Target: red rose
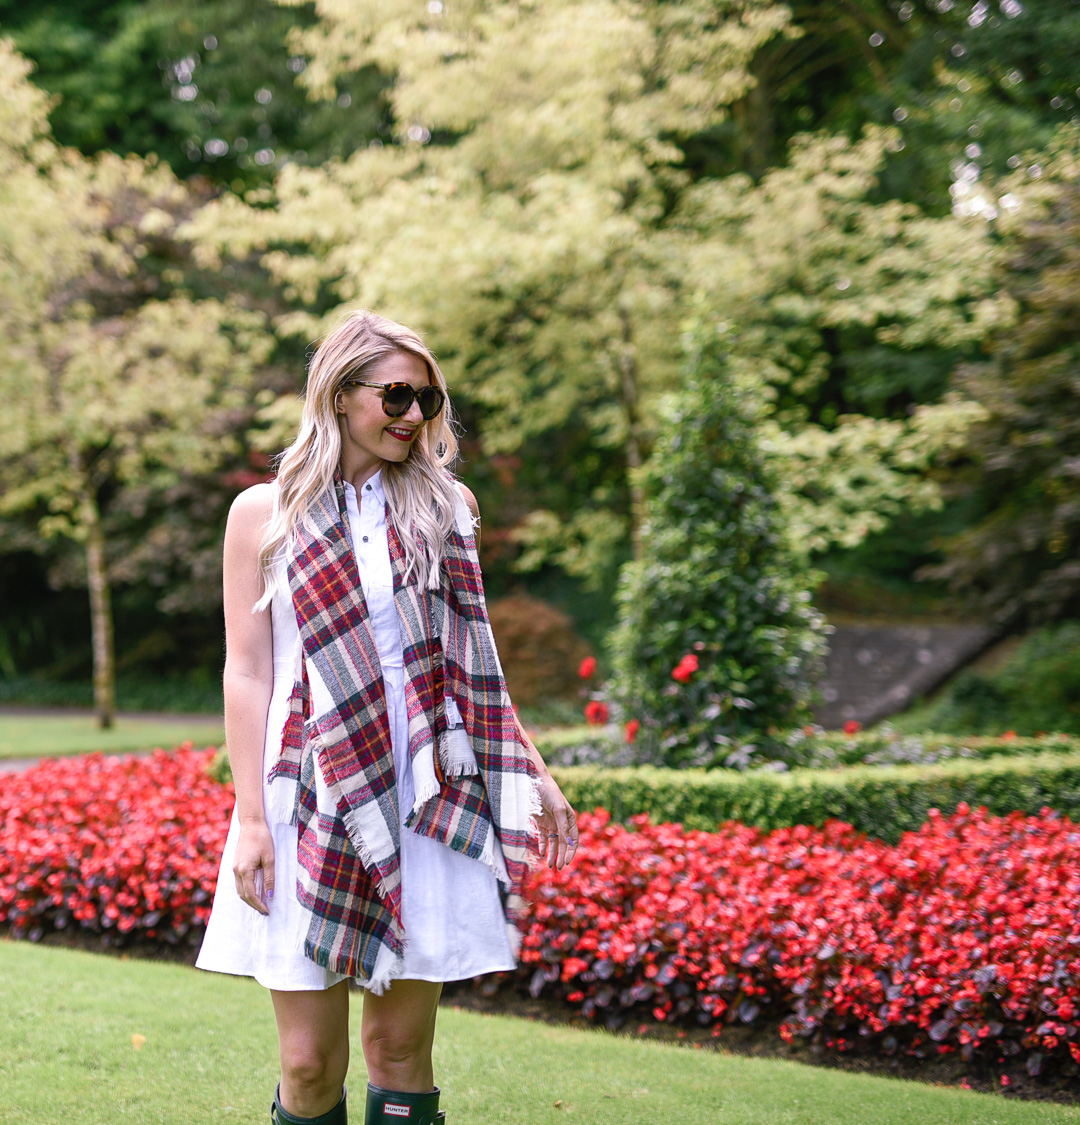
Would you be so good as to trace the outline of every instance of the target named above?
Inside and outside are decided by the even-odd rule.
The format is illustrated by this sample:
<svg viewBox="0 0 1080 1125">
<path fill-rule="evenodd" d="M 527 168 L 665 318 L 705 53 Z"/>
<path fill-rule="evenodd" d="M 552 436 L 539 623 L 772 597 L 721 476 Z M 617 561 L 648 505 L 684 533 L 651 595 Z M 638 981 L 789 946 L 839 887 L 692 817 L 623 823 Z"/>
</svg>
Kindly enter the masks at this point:
<svg viewBox="0 0 1080 1125">
<path fill-rule="evenodd" d="M 587 656 L 581 662 L 579 666 L 578 673 L 579 677 L 583 679 L 588 679 L 592 677 L 596 668 L 596 659 L 592 656 Z"/>
<path fill-rule="evenodd" d="M 587 723 L 591 725 L 602 725 L 608 721 L 609 715 L 609 708 L 605 702 L 594 700 L 590 700 L 585 706 L 584 711 Z"/>
<path fill-rule="evenodd" d="M 633 744 L 640 729 L 640 720 L 633 718 L 626 722 L 624 729 L 626 744 Z"/>
<path fill-rule="evenodd" d="M 672 678 L 681 683 L 687 683 L 692 677 L 693 673 L 697 671 L 699 667 L 699 659 L 697 655 L 693 653 L 688 653 L 683 656 L 671 673 Z"/>
<path fill-rule="evenodd" d="M 861 722 L 854 720 L 849 720 L 843 724 L 843 733 L 849 736 L 852 736 L 858 733 L 862 728 Z"/>
</svg>

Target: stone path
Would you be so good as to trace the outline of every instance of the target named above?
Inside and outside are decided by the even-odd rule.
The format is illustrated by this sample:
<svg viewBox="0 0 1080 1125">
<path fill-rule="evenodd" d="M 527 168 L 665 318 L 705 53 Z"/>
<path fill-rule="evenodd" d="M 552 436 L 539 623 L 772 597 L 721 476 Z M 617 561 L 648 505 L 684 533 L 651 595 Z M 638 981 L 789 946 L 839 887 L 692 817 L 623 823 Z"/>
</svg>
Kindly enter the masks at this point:
<svg viewBox="0 0 1080 1125">
<path fill-rule="evenodd" d="M 819 687 L 823 700 L 815 711 L 815 720 L 828 729 L 837 729 L 851 719 L 867 726 L 905 709 L 920 697 L 932 691 L 986 649 L 997 636 L 991 628 L 978 625 L 838 625 L 830 637 L 826 673 Z"/>
</svg>

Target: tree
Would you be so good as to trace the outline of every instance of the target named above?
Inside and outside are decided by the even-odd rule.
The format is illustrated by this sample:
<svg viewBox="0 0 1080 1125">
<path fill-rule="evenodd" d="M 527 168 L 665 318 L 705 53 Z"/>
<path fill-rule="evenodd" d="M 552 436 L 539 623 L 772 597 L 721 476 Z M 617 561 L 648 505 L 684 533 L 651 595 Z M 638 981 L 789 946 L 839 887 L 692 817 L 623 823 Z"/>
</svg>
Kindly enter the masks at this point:
<svg viewBox="0 0 1080 1125">
<path fill-rule="evenodd" d="M 0 465 L 0 517 L 31 513 L 39 537 L 65 536 L 79 543 L 84 554 L 93 634 L 95 702 L 100 724 L 111 725 L 115 705 L 108 515 L 132 501 L 151 506 L 184 474 L 209 471 L 236 450 L 255 368 L 268 357 L 271 345 L 261 314 L 218 298 L 196 298 L 181 285 L 186 280 L 175 230 L 198 204 L 166 168 L 107 154 L 91 161 L 54 145 L 47 133 L 45 97 L 26 81 L 29 68 L 6 40 L 0 40 L 0 317 L 0 389 L 6 407 L 0 416 L 0 439 L 6 454 Z"/>
<path fill-rule="evenodd" d="M 693 766 L 746 763 L 751 756 L 772 757 L 774 736 L 803 718 L 824 649 L 823 620 L 811 606 L 812 575 L 791 544 L 777 497 L 776 466 L 757 440 L 763 405 L 755 384 L 738 376 L 725 359 L 723 335 L 700 327 L 691 341 L 689 369 L 678 392 L 670 396 L 654 453 L 641 477 L 648 500 L 641 556 L 624 567 L 618 592 L 619 622 L 609 641 L 615 678 L 613 692 L 625 715 L 642 723 L 639 739 L 658 765 Z"/>
<path fill-rule="evenodd" d="M 913 206 L 871 202 L 893 134 L 879 130 L 859 142 L 807 138 L 796 144 L 791 166 L 754 181 L 747 176 L 694 179 L 678 140 L 721 124 L 752 81 L 748 60 L 788 28 L 786 8 L 752 0 L 671 5 L 563 0 L 541 6 L 499 5 L 319 5 L 320 22 L 291 41 L 309 62 L 302 78 L 316 94 L 329 92 L 338 75 L 371 64 L 396 77 L 388 92 L 397 143 L 318 168 L 285 168 L 270 192 L 251 201 L 225 197 L 195 224 L 206 262 L 254 253 L 303 309 L 279 321 L 280 330 L 312 338 L 327 321 L 321 310 L 339 303 L 375 306 L 416 325 L 431 339 L 478 426 L 487 455 L 513 455 L 527 445 L 545 455 L 538 502 L 512 529 L 529 567 L 553 560 L 575 574 L 596 576 L 638 528 L 642 497 L 636 482 L 655 435 L 655 403 L 680 380 L 679 320 L 702 292 L 717 317 L 743 326 L 732 352 L 758 360 L 758 374 L 781 388 L 777 419 L 787 431 L 815 422 L 831 427 L 839 414 L 905 414 L 918 394 L 941 395 L 954 348 L 971 346 L 995 315 L 985 231 L 950 216 L 930 220 Z M 834 346 L 852 371 L 849 409 L 813 412 L 826 382 L 844 379 L 831 358 Z M 889 382 L 890 363 L 905 373 Z"/>
<path fill-rule="evenodd" d="M 35 82 L 56 97 L 49 117 L 57 141 L 89 155 L 103 150 L 159 156 L 181 176 L 201 175 L 239 190 L 268 180 L 285 161 L 318 163 L 332 156 L 345 156 L 387 132 L 379 96 L 384 80 L 372 67 L 347 77 L 335 88 L 333 97 L 314 103 L 295 82 L 306 61 L 285 46 L 289 29 L 309 25 L 314 17 L 307 6 L 287 11 L 269 0 L 206 0 L 180 8 L 170 0 L 124 0 L 44 6 L 0 0 L 0 23 L 22 53 L 36 63 Z"/>
<path fill-rule="evenodd" d="M 1000 282 L 1018 308 L 1015 326 L 992 337 L 987 361 L 962 365 L 954 377 L 958 388 L 983 406 L 987 415 L 961 450 L 952 490 L 974 502 L 979 515 L 965 531 L 944 541 L 945 562 L 924 569 L 922 576 L 946 581 L 953 591 L 1003 628 L 1016 628 L 1080 613 L 1080 189 L 1080 133 L 1074 128 L 1063 131 L 1047 154 L 1027 157 L 1028 169 L 1003 185 L 1005 205 L 997 224 L 1005 246 Z"/>
</svg>

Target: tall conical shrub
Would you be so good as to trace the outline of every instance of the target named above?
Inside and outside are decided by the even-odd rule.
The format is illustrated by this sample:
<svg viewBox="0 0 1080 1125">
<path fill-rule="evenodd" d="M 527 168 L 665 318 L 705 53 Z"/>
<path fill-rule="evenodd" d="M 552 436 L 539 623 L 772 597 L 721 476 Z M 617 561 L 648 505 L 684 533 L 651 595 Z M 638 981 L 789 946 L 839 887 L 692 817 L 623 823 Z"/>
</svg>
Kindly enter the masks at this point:
<svg viewBox="0 0 1080 1125">
<path fill-rule="evenodd" d="M 654 452 L 641 473 L 646 499 L 640 556 L 623 567 L 618 594 L 619 620 L 609 642 L 613 669 L 612 696 L 628 719 L 639 719 L 642 757 L 663 765 L 744 765 L 755 758 L 780 756 L 779 731 L 806 720 L 807 701 L 825 649 L 823 620 L 811 604 L 811 575 L 786 535 L 776 498 L 776 470 L 758 443 L 756 428 L 762 412 L 760 395 L 733 374 L 718 334 L 699 331 L 695 336 L 684 381 L 666 404 Z"/>
</svg>

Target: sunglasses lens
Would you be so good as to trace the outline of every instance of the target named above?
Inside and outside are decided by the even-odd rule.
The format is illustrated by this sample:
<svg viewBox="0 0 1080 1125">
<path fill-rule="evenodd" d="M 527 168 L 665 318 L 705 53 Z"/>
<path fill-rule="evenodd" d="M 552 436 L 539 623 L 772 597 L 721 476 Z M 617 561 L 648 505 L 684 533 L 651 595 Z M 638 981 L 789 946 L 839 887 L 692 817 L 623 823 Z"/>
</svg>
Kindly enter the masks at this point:
<svg viewBox="0 0 1080 1125">
<path fill-rule="evenodd" d="M 409 384 L 403 383 L 387 383 L 382 391 L 383 407 L 385 414 L 391 417 L 398 417 L 408 413 L 414 401 L 418 402 L 422 416 L 425 420 L 429 420 L 439 413 L 444 403 L 445 397 L 441 389 L 436 386 L 426 386 L 416 391 Z"/>
<path fill-rule="evenodd" d="M 444 402 L 444 395 L 440 387 L 428 385 L 417 392 L 417 398 L 423 418 L 428 421 L 440 412 Z"/>
<path fill-rule="evenodd" d="M 408 384 L 400 383 L 388 384 L 383 394 L 383 403 L 385 413 L 393 418 L 402 415 L 408 411 L 412 404 L 414 395 L 412 389 Z"/>
</svg>

